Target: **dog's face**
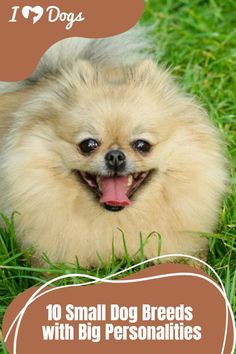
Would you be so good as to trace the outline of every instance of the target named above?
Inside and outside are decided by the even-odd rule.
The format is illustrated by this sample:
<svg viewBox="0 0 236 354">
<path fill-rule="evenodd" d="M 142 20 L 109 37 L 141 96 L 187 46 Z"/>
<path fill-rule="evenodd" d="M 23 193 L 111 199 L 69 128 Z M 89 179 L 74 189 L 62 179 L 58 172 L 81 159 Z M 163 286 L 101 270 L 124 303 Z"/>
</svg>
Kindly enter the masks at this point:
<svg viewBox="0 0 236 354">
<path fill-rule="evenodd" d="M 152 63 L 145 62 L 132 68 L 109 70 L 101 72 L 86 63 L 81 63 L 70 75 L 66 72 L 54 82 L 47 82 L 41 86 L 38 92 L 28 100 L 29 104 L 23 105 L 20 115 L 25 118 L 19 121 L 19 128 L 22 132 L 19 144 L 26 146 L 30 153 L 34 154 L 35 163 L 45 159 L 45 168 L 53 170 L 75 180 L 89 197 L 94 197 L 99 206 L 103 207 L 110 211 L 120 211 L 142 197 L 147 189 L 152 190 L 152 186 L 166 178 L 174 171 L 185 168 L 185 158 L 189 162 L 188 148 L 191 150 L 191 121 L 187 115 L 185 105 L 191 104 L 169 89 L 168 76 L 164 73 L 160 73 Z M 189 141 L 189 145 L 183 146 L 182 142 L 186 137 Z M 188 123 L 184 122 L 188 117 Z"/>
<path fill-rule="evenodd" d="M 153 174 L 157 172 L 158 167 L 155 160 L 158 137 L 152 122 L 153 117 L 150 116 L 155 109 L 155 105 L 149 97 L 141 97 L 146 94 L 142 90 L 122 88 L 116 87 L 113 92 L 109 92 L 109 87 L 103 93 L 93 92 L 88 93 L 89 97 L 81 95 L 77 108 L 72 110 L 83 119 L 79 120 L 78 131 L 73 137 L 76 148 L 76 156 L 74 155 L 75 164 L 71 164 L 70 168 L 83 184 L 87 191 L 95 195 L 102 206 L 111 211 L 119 211 L 132 203 L 134 197 L 138 191 L 147 184 Z M 78 122 L 78 118 L 74 115 L 74 127 Z M 75 132 L 74 128 L 71 131 Z"/>
</svg>

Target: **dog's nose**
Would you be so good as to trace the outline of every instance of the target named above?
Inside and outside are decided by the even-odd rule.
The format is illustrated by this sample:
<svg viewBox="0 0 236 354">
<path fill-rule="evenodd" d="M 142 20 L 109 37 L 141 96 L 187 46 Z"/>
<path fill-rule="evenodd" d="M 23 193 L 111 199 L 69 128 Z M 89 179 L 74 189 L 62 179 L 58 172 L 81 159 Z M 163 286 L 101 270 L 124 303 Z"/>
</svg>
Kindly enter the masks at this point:
<svg viewBox="0 0 236 354">
<path fill-rule="evenodd" d="M 126 163 L 126 157 L 124 153 L 122 151 L 118 150 L 111 150 L 105 155 L 105 159 L 107 167 L 111 170 L 115 172 L 120 172 L 124 170 Z"/>
</svg>

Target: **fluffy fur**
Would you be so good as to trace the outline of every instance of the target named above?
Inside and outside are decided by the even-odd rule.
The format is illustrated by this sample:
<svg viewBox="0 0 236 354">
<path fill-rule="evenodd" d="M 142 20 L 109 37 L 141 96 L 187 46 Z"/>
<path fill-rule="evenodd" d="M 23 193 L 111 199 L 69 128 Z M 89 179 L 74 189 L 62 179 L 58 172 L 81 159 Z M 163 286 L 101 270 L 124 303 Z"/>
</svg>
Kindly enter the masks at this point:
<svg viewBox="0 0 236 354">
<path fill-rule="evenodd" d="M 140 40 L 139 30 L 125 35 L 103 40 L 90 40 L 68 39 L 56 45 L 45 54 L 33 76 L 24 82 L 1 85 L 0 106 L 0 210 L 8 215 L 17 210 L 15 218 L 16 233 L 22 247 L 34 246 L 35 256 L 38 260 L 44 251 L 52 261 L 74 262 L 77 256 L 81 265 L 87 267 L 99 265 L 98 253 L 106 262 L 111 258 L 113 242 L 116 256 L 121 258 L 124 253 L 121 229 L 124 233 L 129 254 L 134 256 L 139 250 L 141 232 L 144 240 L 154 230 L 162 236 L 161 254 L 179 253 L 198 255 L 205 253 L 208 245 L 207 239 L 200 237 L 196 232 L 212 232 L 216 225 L 226 181 L 225 162 L 218 134 L 205 113 L 193 99 L 183 94 L 171 79 L 169 73 L 156 66 L 151 60 L 141 60 L 139 52 L 147 43 Z M 136 192 L 131 205 L 116 213 L 105 210 L 92 194 L 72 171 L 77 170 L 101 175 L 105 174 L 104 155 L 112 147 L 123 149 L 128 159 L 127 174 L 150 170 L 155 170 L 149 180 Z M 86 137 L 95 137 L 101 141 L 100 147 L 90 156 L 85 156 L 78 150 L 78 143 Z M 133 140 L 141 138 L 147 140 L 152 144 L 152 151 L 142 156 L 130 146 Z M 144 249 L 145 257 L 150 258 L 157 254 L 157 238 L 154 234 L 146 242 Z"/>
</svg>

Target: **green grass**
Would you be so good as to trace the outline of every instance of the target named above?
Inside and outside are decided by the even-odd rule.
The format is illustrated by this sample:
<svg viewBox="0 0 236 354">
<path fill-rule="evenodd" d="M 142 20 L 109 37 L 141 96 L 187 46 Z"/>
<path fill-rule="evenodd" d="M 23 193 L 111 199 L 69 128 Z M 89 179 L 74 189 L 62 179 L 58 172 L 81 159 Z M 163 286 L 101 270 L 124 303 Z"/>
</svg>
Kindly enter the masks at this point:
<svg viewBox="0 0 236 354">
<path fill-rule="evenodd" d="M 217 230 L 210 240 L 210 251 L 208 259 L 208 263 L 214 267 L 223 281 L 230 301 L 236 315 L 236 172 L 236 78 L 234 71 L 236 56 L 236 31 L 235 22 L 236 2 L 232 0 L 223 1 L 217 0 L 184 0 L 180 1 L 168 0 L 147 0 L 145 13 L 142 21 L 153 26 L 152 37 L 156 47 L 153 51 L 160 63 L 171 68 L 174 75 L 186 92 L 194 94 L 209 113 L 211 119 L 219 129 L 226 144 L 231 178 L 230 191 L 224 203 Z"/>
<path fill-rule="evenodd" d="M 236 177 L 235 173 L 236 161 L 236 78 L 235 74 L 236 46 L 236 33 L 235 24 L 236 2 L 232 0 L 223 1 L 219 0 L 201 1 L 148 0 L 142 22 L 152 24 L 153 53 L 157 55 L 159 61 L 167 67 L 171 67 L 174 75 L 186 91 L 195 95 L 210 114 L 211 119 L 220 130 L 226 142 L 231 171 L 231 181 L 230 192 L 224 203 L 217 230 L 210 238 L 210 250 L 208 262 L 219 274 L 224 284 L 229 300 L 236 315 L 236 241 Z M 21 252 L 16 244 L 13 225 L 6 220 L 7 228 L 0 229 L 0 316 L 2 317 L 8 305 L 19 293 L 32 286 L 42 284 L 45 280 L 45 269 L 34 269 L 30 267 L 30 251 Z M 116 260 L 114 256 L 110 264 L 104 264 L 101 260 L 101 268 L 89 270 L 81 269 L 78 263 L 73 266 L 50 264 L 46 271 L 47 279 L 64 274 L 79 272 L 86 273 L 100 277 L 113 273 L 134 263 L 127 253 L 123 260 Z M 59 284 L 65 284 L 69 282 L 64 280 Z M 142 260 L 142 247 L 139 254 Z M 76 282 L 77 278 L 69 281 Z"/>
</svg>

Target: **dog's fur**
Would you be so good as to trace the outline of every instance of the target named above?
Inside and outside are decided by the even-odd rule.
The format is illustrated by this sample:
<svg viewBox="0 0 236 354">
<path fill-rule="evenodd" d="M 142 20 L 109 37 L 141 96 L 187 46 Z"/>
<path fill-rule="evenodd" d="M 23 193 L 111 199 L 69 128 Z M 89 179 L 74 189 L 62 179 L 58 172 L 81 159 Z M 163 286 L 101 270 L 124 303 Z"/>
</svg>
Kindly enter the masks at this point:
<svg viewBox="0 0 236 354">
<path fill-rule="evenodd" d="M 172 80 L 167 72 L 158 67 L 150 60 L 142 60 L 138 53 L 143 43 L 134 31 L 135 39 L 131 33 L 104 40 L 67 39 L 56 45 L 44 56 L 33 76 L 26 81 L 13 84 L 1 84 L 0 89 L 0 210 L 8 215 L 17 210 L 15 218 L 16 234 L 23 247 L 34 246 L 37 259 L 44 251 L 52 261 L 74 262 L 77 255 L 81 266 L 97 266 L 99 262 L 98 253 L 106 262 L 111 258 L 113 242 L 116 255 L 122 257 L 124 250 L 121 229 L 125 236 L 127 248 L 130 255 L 136 255 L 140 245 L 140 232 L 144 239 L 154 230 L 162 236 L 161 254 L 179 253 L 198 255 L 207 250 L 208 240 L 199 236 L 196 232 L 212 232 L 216 225 L 227 178 L 223 153 L 218 133 L 201 107 L 191 98 L 182 93 Z M 73 170 L 86 171 L 93 174 L 104 174 L 104 155 L 112 147 L 121 148 L 128 158 L 128 173 L 153 170 L 152 176 L 136 193 L 131 205 L 116 213 L 105 210 L 73 172 Z M 84 156 L 78 149 L 77 143 L 89 135 L 101 139 L 102 145 L 90 156 Z M 152 151 L 145 155 L 135 152 L 130 144 L 138 137 L 152 142 Z M 157 255 L 157 238 L 154 234 L 148 239 L 144 248 L 145 257 L 149 258 Z"/>
</svg>

